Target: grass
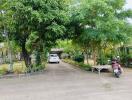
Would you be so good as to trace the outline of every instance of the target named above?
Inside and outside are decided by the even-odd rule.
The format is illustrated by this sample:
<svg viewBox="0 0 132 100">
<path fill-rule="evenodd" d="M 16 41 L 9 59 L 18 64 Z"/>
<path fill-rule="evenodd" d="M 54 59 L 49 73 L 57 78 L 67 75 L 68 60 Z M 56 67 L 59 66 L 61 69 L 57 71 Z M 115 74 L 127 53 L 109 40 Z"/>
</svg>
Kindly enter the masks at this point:
<svg viewBox="0 0 132 100">
<path fill-rule="evenodd" d="M 72 65 L 79 67 L 80 69 L 88 71 L 91 70 L 91 65 L 85 64 L 83 62 L 81 63 L 76 62 L 70 59 L 63 59 L 63 61 Z"/>
</svg>

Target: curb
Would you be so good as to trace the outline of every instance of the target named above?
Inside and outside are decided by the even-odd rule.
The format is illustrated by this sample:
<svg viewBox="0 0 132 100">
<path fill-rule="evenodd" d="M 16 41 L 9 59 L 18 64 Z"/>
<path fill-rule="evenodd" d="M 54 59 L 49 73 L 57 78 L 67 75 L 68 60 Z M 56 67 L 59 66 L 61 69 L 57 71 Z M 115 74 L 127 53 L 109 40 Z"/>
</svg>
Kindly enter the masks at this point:
<svg viewBox="0 0 132 100">
<path fill-rule="evenodd" d="M 17 74 L 10 74 L 4 75 L 0 75 L 0 79 L 4 79 L 13 78 L 19 78 L 29 76 L 38 75 L 43 74 L 45 70 L 36 72 L 29 73 Z"/>
</svg>

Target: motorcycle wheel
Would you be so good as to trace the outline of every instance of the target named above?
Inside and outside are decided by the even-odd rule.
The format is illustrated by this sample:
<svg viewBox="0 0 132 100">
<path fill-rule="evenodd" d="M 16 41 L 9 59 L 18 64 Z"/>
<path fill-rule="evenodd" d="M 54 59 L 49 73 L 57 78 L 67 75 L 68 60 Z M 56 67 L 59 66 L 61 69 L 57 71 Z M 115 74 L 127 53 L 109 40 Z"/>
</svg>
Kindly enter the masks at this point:
<svg viewBox="0 0 132 100">
<path fill-rule="evenodd" d="M 120 74 L 118 73 L 115 74 L 116 78 L 120 78 Z"/>
</svg>

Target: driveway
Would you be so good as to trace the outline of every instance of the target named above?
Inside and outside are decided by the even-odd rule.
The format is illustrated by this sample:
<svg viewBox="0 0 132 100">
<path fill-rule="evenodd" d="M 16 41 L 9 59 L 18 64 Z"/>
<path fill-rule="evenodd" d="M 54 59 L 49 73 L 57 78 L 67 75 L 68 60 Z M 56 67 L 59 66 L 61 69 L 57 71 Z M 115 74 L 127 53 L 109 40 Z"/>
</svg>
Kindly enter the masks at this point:
<svg viewBox="0 0 132 100">
<path fill-rule="evenodd" d="M 18 78 L 16 78 L 0 79 L 0 100 L 132 100 L 132 69 L 125 69 L 125 73 L 122 77 L 118 79 L 113 77 L 111 73 L 101 73 L 100 77 L 97 73 L 95 73 L 83 71 L 68 64 L 62 62 L 59 64 L 49 64 L 43 74 L 36 75 Z"/>
</svg>

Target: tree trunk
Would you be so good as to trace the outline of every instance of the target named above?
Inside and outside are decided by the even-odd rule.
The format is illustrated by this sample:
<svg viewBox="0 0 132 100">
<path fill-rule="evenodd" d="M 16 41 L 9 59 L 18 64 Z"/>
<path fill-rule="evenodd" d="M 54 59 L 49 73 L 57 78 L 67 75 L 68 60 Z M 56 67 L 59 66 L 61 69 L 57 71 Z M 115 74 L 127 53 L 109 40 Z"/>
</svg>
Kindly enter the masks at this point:
<svg viewBox="0 0 132 100">
<path fill-rule="evenodd" d="M 89 64 L 89 62 L 88 51 L 86 51 L 86 56 L 87 64 Z"/>
<path fill-rule="evenodd" d="M 29 67 L 31 64 L 31 59 L 25 47 L 25 44 L 23 44 L 22 47 L 22 52 L 24 60 L 26 67 Z"/>
<path fill-rule="evenodd" d="M 97 64 L 96 60 L 97 62 L 97 57 L 95 56 L 97 56 L 96 52 L 97 54 L 96 50 L 93 50 L 93 54 L 94 66 Z"/>
</svg>

